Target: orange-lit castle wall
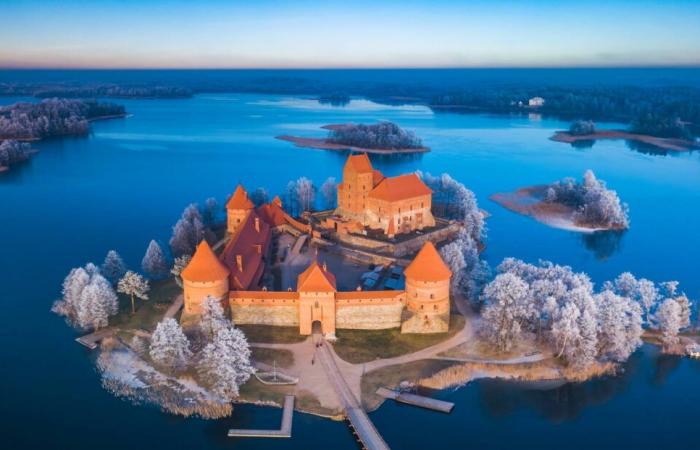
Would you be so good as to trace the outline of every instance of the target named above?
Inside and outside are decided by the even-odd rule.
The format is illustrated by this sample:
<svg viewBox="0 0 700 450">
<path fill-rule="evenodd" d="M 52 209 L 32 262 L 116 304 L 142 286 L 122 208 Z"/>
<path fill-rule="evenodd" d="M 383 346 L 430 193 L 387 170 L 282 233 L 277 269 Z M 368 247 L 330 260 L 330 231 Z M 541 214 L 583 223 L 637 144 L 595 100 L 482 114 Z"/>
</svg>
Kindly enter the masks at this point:
<svg viewBox="0 0 700 450">
<path fill-rule="evenodd" d="M 436 225 L 431 211 L 432 203 L 432 192 L 416 174 L 407 174 L 394 177 L 386 177 L 379 171 L 373 168 L 367 154 L 349 155 L 343 170 L 343 180 L 338 186 L 337 200 L 339 205 L 335 213 L 342 218 L 356 221 L 369 228 L 380 229 L 390 237 L 399 234 Z"/>
<path fill-rule="evenodd" d="M 233 321 L 238 324 L 257 324 L 279 326 L 298 326 L 301 335 L 311 334 L 314 323 L 318 323 L 323 333 L 332 337 L 337 329 L 380 329 L 401 327 L 402 332 L 417 333 L 445 332 L 449 325 L 449 289 L 451 273 L 432 244 L 427 242 L 406 269 L 406 290 L 338 292 L 335 277 L 325 265 L 314 262 L 298 277 L 295 291 L 272 292 L 260 287 L 260 281 L 266 262 L 272 228 L 291 227 L 300 232 L 305 231 L 307 226 L 290 218 L 282 209 L 279 199 L 255 209 L 249 201 L 243 188 L 239 187 L 227 206 L 229 211 L 228 224 L 232 236 L 218 259 L 205 240 L 199 245 L 190 263 L 182 272 L 186 314 L 197 314 L 201 312 L 201 302 L 209 295 L 228 303 Z"/>
</svg>

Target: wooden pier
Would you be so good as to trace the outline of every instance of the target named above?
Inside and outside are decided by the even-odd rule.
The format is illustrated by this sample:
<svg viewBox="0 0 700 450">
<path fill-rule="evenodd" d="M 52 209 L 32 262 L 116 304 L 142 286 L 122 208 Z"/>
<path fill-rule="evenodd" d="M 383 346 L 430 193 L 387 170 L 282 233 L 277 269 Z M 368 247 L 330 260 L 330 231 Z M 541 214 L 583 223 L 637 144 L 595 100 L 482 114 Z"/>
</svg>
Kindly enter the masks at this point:
<svg viewBox="0 0 700 450">
<path fill-rule="evenodd" d="M 104 328 L 98 331 L 76 338 L 75 341 L 92 350 L 96 349 L 98 342 L 108 337 L 113 337 L 116 331 L 112 328 Z"/>
<path fill-rule="evenodd" d="M 450 413 L 454 406 L 454 403 L 418 395 L 415 394 L 399 392 L 381 387 L 375 392 L 379 395 L 385 398 L 394 400 L 402 403 L 446 413 Z"/>
<path fill-rule="evenodd" d="M 317 355 L 344 409 L 351 429 L 356 436 L 363 448 L 367 450 L 390 450 L 388 446 L 351 390 L 336 363 L 328 344 L 319 332 L 314 332 L 313 337 L 314 344 L 324 344 L 318 347 Z"/>
<path fill-rule="evenodd" d="M 291 395 L 286 395 L 285 397 L 282 418 L 280 428 L 275 430 L 261 429 L 230 429 L 228 433 L 228 437 L 246 437 L 269 438 L 291 438 L 292 432 L 292 422 L 295 396 Z"/>
</svg>

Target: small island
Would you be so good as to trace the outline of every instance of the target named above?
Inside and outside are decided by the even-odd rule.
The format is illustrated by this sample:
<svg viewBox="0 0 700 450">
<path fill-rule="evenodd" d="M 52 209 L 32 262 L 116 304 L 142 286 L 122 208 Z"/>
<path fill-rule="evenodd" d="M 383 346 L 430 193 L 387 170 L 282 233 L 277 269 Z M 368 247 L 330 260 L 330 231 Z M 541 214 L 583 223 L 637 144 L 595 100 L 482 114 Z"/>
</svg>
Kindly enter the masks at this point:
<svg viewBox="0 0 700 450">
<path fill-rule="evenodd" d="M 612 139 L 623 139 L 629 141 L 633 141 L 670 151 L 681 152 L 700 148 L 700 144 L 692 138 L 684 123 L 677 121 L 664 125 L 662 119 L 657 119 L 660 121 L 650 123 L 638 121 L 632 124 L 629 131 L 609 129 L 597 129 L 592 121 L 579 120 L 573 123 L 568 131 L 557 131 L 550 139 L 557 142 L 568 143 L 572 145 L 591 143 L 597 140 Z"/>
<path fill-rule="evenodd" d="M 374 169 L 367 154 L 348 156 L 339 185 L 332 176 L 320 188 L 326 209 L 315 210 L 317 187 L 305 176 L 289 183 L 285 205 L 279 196 L 270 201 L 264 188 L 251 195 L 240 184 L 226 202 L 226 218 L 220 221 L 218 201 L 209 198 L 203 207 L 193 204 L 184 209 L 169 241 L 170 255 L 154 240 L 149 243 L 139 269 L 130 271 L 116 251 L 109 251 L 101 267 L 90 263 L 71 270 L 63 283 L 62 296 L 51 309 L 84 334 L 76 341 L 99 352 L 97 366 L 105 389 L 136 404 L 153 404 L 172 414 L 213 419 L 231 415 L 239 403 L 278 405 L 289 418 L 294 410 L 335 419 L 347 418 L 352 426 L 372 420 L 367 414 L 388 399 L 422 399 L 415 404 L 429 409 L 436 400 L 412 394 L 422 388 L 443 389 L 484 377 L 523 381 L 576 382 L 617 372 L 644 340 L 661 346 L 664 352 L 682 354 L 697 343 L 678 332 L 690 326 L 690 301 L 674 281 L 657 284 L 626 272 L 596 289 L 588 275 L 546 260 L 535 265 L 510 257 L 497 266 L 495 276 L 478 254 L 485 238 L 484 217 L 472 192 L 451 176 L 413 173 L 389 177 Z M 576 224 L 620 227 L 629 223 L 617 197 L 589 171 L 581 184 L 569 179 L 545 187 L 543 202 L 573 206 L 581 196 L 586 204 L 575 212 Z M 378 439 L 364 428 L 357 435 L 362 442 Z M 255 430 L 231 430 L 228 436 L 250 436 Z M 369 192 L 356 180 L 369 180 Z M 276 437 L 289 431 L 283 425 Z"/>
<path fill-rule="evenodd" d="M 299 147 L 341 151 L 352 151 L 377 154 L 400 154 L 423 153 L 430 151 L 412 131 L 405 130 L 391 122 L 381 122 L 373 125 L 357 124 L 333 124 L 322 126 L 323 129 L 329 130 L 328 136 L 324 138 L 311 138 L 282 135 L 275 137 L 278 139 L 293 142 Z"/>
<path fill-rule="evenodd" d="M 621 202 L 616 192 L 607 188 L 605 182 L 596 178 L 593 171 L 589 170 L 584 175 L 583 180 L 579 182 L 572 178 L 567 178 L 548 185 L 539 185 L 522 188 L 510 193 L 497 193 L 490 196 L 491 200 L 512 211 L 529 216 L 552 227 L 582 232 L 589 232 L 613 230 L 621 231 L 629 228 L 628 207 Z"/>
<path fill-rule="evenodd" d="M 46 138 L 62 136 L 82 136 L 90 133 L 90 122 L 103 119 L 122 118 L 126 116 L 125 108 L 121 105 L 90 100 L 60 99 L 54 98 L 44 100 L 38 103 L 21 102 L 0 108 L 0 173 L 8 170 L 11 165 L 27 160 L 38 151 L 30 146 L 27 142 L 40 140 Z"/>
</svg>

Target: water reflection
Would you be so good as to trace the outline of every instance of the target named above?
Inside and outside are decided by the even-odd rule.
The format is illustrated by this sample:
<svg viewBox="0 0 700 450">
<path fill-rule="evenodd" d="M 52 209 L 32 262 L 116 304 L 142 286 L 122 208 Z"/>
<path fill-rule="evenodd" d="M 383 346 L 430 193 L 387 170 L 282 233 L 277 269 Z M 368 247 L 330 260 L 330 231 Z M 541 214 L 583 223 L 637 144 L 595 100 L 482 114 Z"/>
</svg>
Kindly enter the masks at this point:
<svg viewBox="0 0 700 450">
<path fill-rule="evenodd" d="M 570 143 L 571 146 L 576 149 L 588 149 L 593 147 L 596 142 L 596 140 L 578 140 Z"/>
<path fill-rule="evenodd" d="M 624 231 L 598 231 L 580 235 L 586 249 L 592 251 L 596 259 L 601 260 L 605 260 L 611 256 L 621 248 L 621 244 L 622 238 L 625 233 Z"/>
<path fill-rule="evenodd" d="M 638 370 L 642 355 L 638 352 L 625 364 L 624 369 L 614 376 L 608 376 L 582 383 L 516 383 L 499 380 L 484 380 L 479 385 L 479 402 L 483 411 L 493 417 L 502 417 L 511 415 L 523 409 L 531 409 L 549 421 L 559 423 L 575 419 L 588 407 L 604 404 L 627 389 L 632 382 Z"/>
<path fill-rule="evenodd" d="M 668 151 L 660 147 L 638 141 L 626 140 L 625 143 L 628 148 L 635 151 L 643 154 L 664 156 L 668 155 Z"/>
</svg>

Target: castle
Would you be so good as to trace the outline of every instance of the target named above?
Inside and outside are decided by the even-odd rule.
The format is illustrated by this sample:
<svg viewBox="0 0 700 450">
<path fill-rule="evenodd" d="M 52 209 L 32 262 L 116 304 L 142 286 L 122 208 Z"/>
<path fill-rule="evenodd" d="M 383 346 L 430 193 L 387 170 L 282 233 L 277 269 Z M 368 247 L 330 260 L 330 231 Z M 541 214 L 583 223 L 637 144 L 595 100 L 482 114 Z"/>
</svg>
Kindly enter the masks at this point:
<svg viewBox="0 0 700 450">
<path fill-rule="evenodd" d="M 351 228 L 347 221 L 355 221 L 362 226 L 382 230 L 390 239 L 397 234 L 406 233 L 435 225 L 435 220 L 432 214 L 432 190 L 415 174 L 406 174 L 394 177 L 385 177 L 380 171 L 373 168 L 367 154 L 349 155 L 344 167 L 342 181 L 338 186 L 336 215 L 345 220 L 343 226 Z M 332 225 L 337 229 L 339 224 Z"/>
<path fill-rule="evenodd" d="M 237 324 L 250 324 L 298 327 L 301 335 L 310 335 L 316 322 L 326 336 L 334 337 L 336 329 L 376 329 L 401 328 L 402 333 L 423 333 L 446 332 L 449 327 L 451 273 L 432 243 L 427 241 L 405 270 L 405 289 L 376 291 L 338 291 L 334 274 L 322 263 L 314 261 L 297 277 L 296 290 L 270 291 L 260 286 L 268 258 L 273 231 L 312 234 L 311 226 L 294 219 L 285 212 L 279 199 L 255 208 L 243 187 L 239 185 L 227 204 L 227 230 L 231 237 L 219 257 L 205 240 L 201 242 L 187 267 L 181 273 L 184 291 L 185 314 L 200 314 L 202 301 L 209 296 L 219 299 L 230 308 L 232 320 Z M 431 191 L 417 178 L 412 175 L 387 179 L 372 168 L 366 155 L 350 156 L 345 167 L 343 181 L 339 187 L 339 210 L 344 214 L 351 214 L 368 225 L 380 224 L 390 231 L 395 219 L 398 230 L 416 229 L 434 220 L 430 213 Z M 371 185 L 367 180 L 367 174 L 372 176 Z"/>
</svg>

